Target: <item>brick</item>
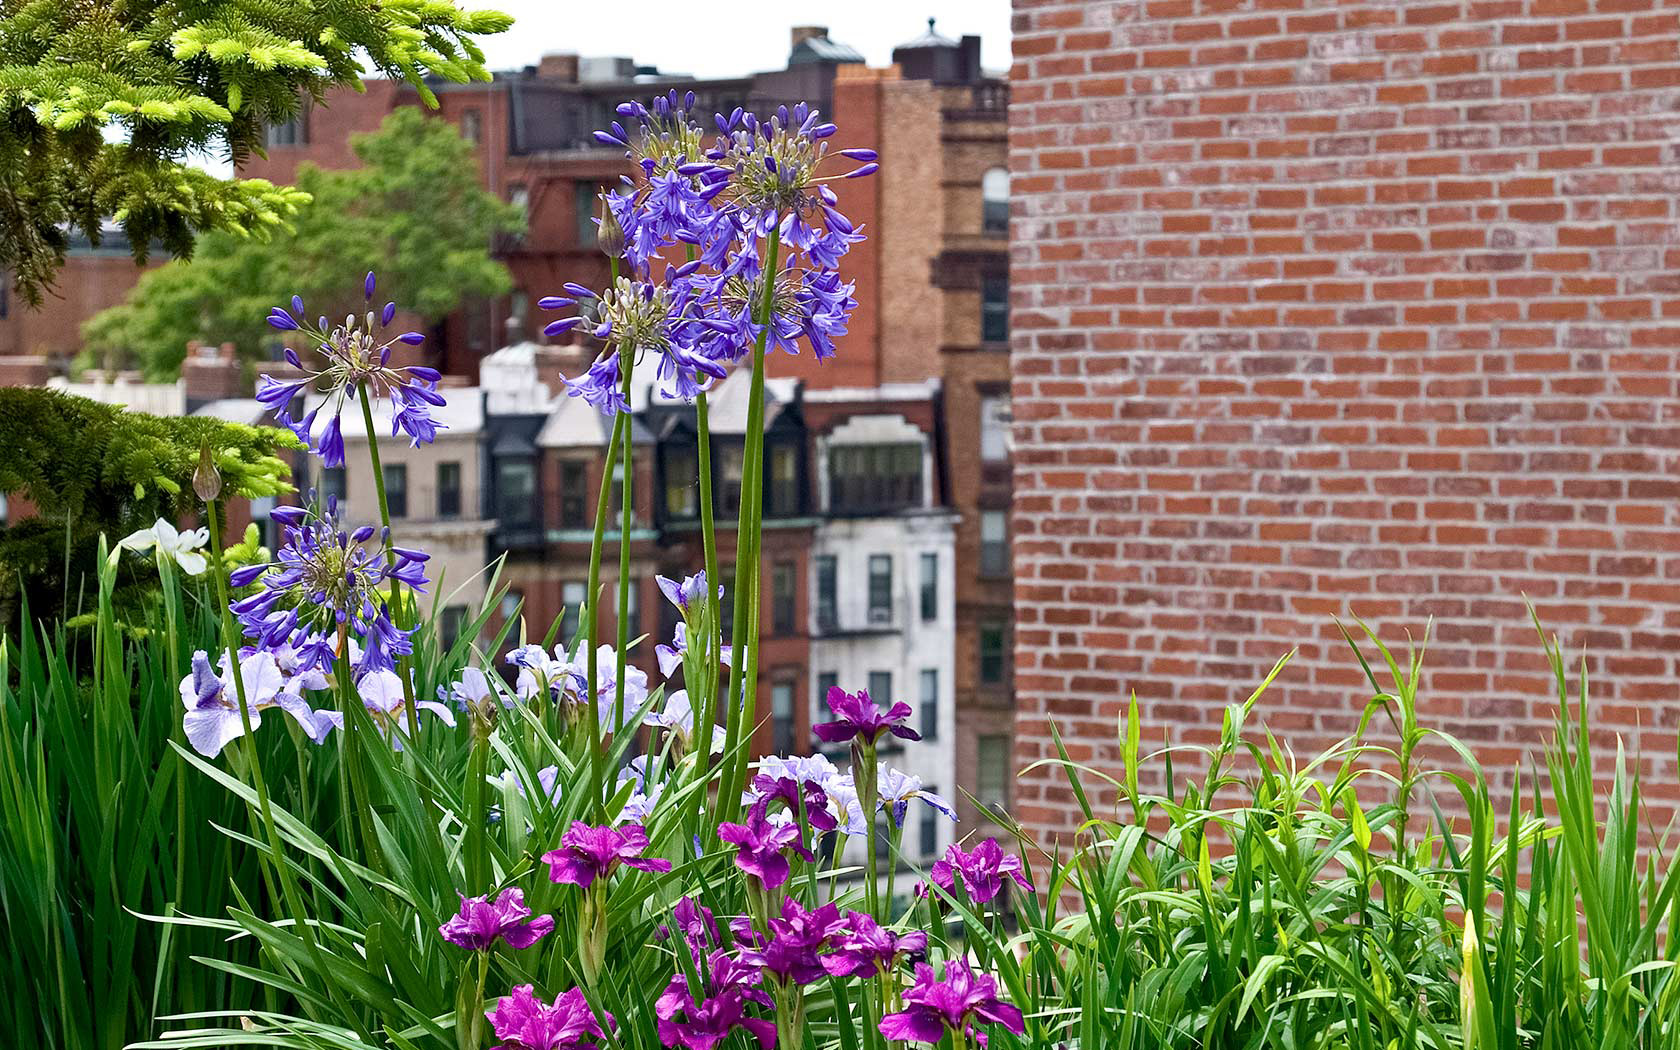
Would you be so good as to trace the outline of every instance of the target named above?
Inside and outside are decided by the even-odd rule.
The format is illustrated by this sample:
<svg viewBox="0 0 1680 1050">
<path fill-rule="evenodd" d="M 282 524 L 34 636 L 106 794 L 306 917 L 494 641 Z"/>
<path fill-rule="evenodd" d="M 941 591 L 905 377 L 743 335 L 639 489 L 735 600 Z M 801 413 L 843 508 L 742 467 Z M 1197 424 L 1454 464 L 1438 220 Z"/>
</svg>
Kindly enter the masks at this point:
<svg viewBox="0 0 1680 1050">
<path fill-rule="evenodd" d="M 1430 716 L 1505 766 L 1533 758 L 1554 717 L 1524 595 L 1571 653 L 1587 646 L 1600 725 L 1657 755 L 1671 754 L 1680 715 L 1671 686 L 1680 646 L 1680 529 L 1676 528 L 1680 426 L 1667 409 L 1680 394 L 1680 248 L 1669 116 L 1680 79 L 1680 10 L 1648 0 L 1398 0 L 1377 4 L 1151 2 L 1121 6 L 1144 74 L 1112 86 L 1078 33 L 1117 5 L 1066 0 L 1052 10 L 1093 16 L 1035 32 L 1057 39 L 1042 87 L 1059 105 L 1016 107 L 1010 128 L 1017 214 L 1056 217 L 1055 234 L 1015 246 L 1011 289 L 1023 304 L 1015 319 L 1018 665 L 1018 761 L 1047 754 L 1046 716 L 1062 718 L 1065 740 L 1112 773 L 1112 717 L 1134 689 L 1157 731 L 1184 741 L 1215 738 L 1223 705 L 1243 697 L 1279 654 L 1302 647 L 1260 706 L 1298 754 L 1311 754 L 1351 731 L 1368 689 L 1329 618 L 1362 615 L 1392 644 L 1432 623 Z M 1066 836 L 1080 818 L 1051 767 L 1022 780 L 1028 826 Z M 1136 150 L 1104 159 L 1101 186 L 1086 192 L 1056 163 L 1118 142 Z M 1645 785 L 1662 808 L 1680 805 L 1680 768 L 1654 758 Z M 1109 136 L 1087 143 L 1068 136 L 1088 124 Z"/>
</svg>

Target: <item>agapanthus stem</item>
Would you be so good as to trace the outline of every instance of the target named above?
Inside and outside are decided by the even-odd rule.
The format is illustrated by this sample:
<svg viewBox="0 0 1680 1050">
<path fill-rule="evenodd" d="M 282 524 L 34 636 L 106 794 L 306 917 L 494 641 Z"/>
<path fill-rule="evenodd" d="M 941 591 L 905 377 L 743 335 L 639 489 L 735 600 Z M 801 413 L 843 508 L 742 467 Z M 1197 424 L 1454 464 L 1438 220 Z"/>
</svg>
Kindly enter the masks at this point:
<svg viewBox="0 0 1680 1050">
<path fill-rule="evenodd" d="M 779 252 L 779 221 L 768 233 L 764 269 L 765 285 L 756 323 L 761 326 L 754 347 L 737 534 L 729 721 L 724 744 L 730 773 L 721 786 L 719 804 L 732 814 L 737 810 L 749 755 L 745 742 L 754 727 L 755 683 L 759 643 L 757 628 L 758 585 L 757 566 L 761 535 L 763 431 L 766 347 L 773 318 L 773 299 Z"/>
<path fill-rule="evenodd" d="M 401 613 L 401 584 L 395 575 L 396 557 L 391 540 L 391 528 L 388 502 L 374 421 L 369 398 L 365 387 L 358 387 L 358 393 L 366 434 L 381 523 L 383 527 L 387 568 L 390 572 L 390 602 L 393 621 L 398 628 L 405 626 Z M 409 657 L 398 657 L 397 673 L 402 683 L 406 716 L 412 738 L 418 739 L 418 722 Z"/>
<path fill-rule="evenodd" d="M 628 600 L 630 589 L 630 555 L 634 478 L 633 447 L 633 426 L 626 424 L 622 438 L 623 481 L 620 487 L 621 512 L 619 542 L 619 574 L 616 604 L 617 637 L 614 699 L 612 731 L 615 735 L 623 729 L 625 718 L 625 676 L 629 641 Z M 620 346 L 620 366 L 623 399 L 628 407 L 632 392 L 633 346 Z"/>
<path fill-rule="evenodd" d="M 708 398 L 703 389 L 696 396 L 697 467 L 703 551 L 707 585 L 704 597 L 708 624 L 705 641 L 707 657 L 705 664 L 709 677 L 697 691 L 703 695 L 691 696 L 696 717 L 697 766 L 703 767 L 710 761 L 710 746 L 714 728 L 720 667 L 721 633 L 720 610 L 717 588 L 720 583 L 712 489 Z"/>
<path fill-rule="evenodd" d="M 283 895 L 296 927 L 318 972 L 326 972 L 325 963 L 315 939 L 313 927 L 307 918 L 293 874 L 284 857 L 255 739 L 239 654 L 239 637 L 230 609 L 228 577 L 223 564 L 218 500 L 206 502 L 206 515 L 210 536 L 211 569 L 224 645 L 230 664 L 245 742 L 248 748 L 252 781 L 270 854 L 268 864 L 278 876 Z M 356 1013 L 340 1002 L 335 983 L 328 982 L 328 992 L 339 1018 L 348 1018 L 366 1041 L 374 1038 Z"/>
</svg>

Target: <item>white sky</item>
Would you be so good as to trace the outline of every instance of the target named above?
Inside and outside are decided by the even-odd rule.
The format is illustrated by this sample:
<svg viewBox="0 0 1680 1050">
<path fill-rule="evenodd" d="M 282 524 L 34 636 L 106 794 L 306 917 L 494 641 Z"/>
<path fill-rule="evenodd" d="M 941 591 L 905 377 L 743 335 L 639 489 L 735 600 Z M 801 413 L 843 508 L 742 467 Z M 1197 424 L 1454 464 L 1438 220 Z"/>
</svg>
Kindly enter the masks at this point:
<svg viewBox="0 0 1680 1050">
<path fill-rule="evenodd" d="M 465 8 L 496 8 L 517 20 L 508 33 L 481 39 L 492 70 L 532 65 L 544 52 L 570 52 L 593 56 L 626 56 L 669 72 L 713 77 L 784 68 L 791 25 L 829 26 L 831 38 L 862 52 L 871 65 L 888 65 L 892 48 L 925 32 L 928 17 L 935 17 L 940 34 L 955 40 L 968 33 L 983 37 L 982 63 L 988 71 L 1006 72 L 1010 64 L 1010 0 L 820 0 L 727 0 L 710 4 L 692 0 L 593 0 L 588 5 L 556 0 L 462 0 Z"/>
</svg>

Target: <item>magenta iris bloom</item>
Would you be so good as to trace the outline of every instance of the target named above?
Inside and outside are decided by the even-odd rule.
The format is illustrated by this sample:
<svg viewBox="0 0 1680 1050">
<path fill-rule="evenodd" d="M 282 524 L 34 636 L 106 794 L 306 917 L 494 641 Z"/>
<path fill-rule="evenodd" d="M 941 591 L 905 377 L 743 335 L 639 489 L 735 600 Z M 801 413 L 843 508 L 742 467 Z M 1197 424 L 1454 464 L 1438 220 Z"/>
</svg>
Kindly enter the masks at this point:
<svg viewBox="0 0 1680 1050">
<path fill-rule="evenodd" d="M 753 810 L 764 815 L 773 802 L 780 801 L 785 805 L 789 814 L 797 819 L 801 814 L 801 798 L 803 798 L 803 818 L 816 830 L 825 832 L 835 830 L 839 823 L 829 808 L 829 798 L 821 785 L 813 780 L 806 780 L 802 783 L 789 776 L 774 777 L 767 774 L 758 774 L 752 781 L 752 791 L 757 797 Z"/>
<path fill-rule="evenodd" d="M 837 687 L 830 687 L 826 700 L 836 720 L 812 726 L 814 734 L 824 742 L 837 743 L 855 739 L 870 747 L 886 732 L 907 740 L 920 740 L 920 735 L 906 724 L 912 713 L 911 706 L 901 701 L 884 711 L 870 697 L 866 689 L 850 694 Z"/>
<path fill-rule="evenodd" d="M 791 823 L 771 821 L 755 807 L 748 815 L 746 824 L 720 823 L 717 830 L 719 839 L 737 846 L 736 864 L 741 870 L 758 879 L 766 889 L 774 889 L 782 885 L 790 875 L 791 866 L 785 851 L 792 849 L 810 863 L 816 858 L 803 844 L 799 828 Z"/>
<path fill-rule="evenodd" d="M 497 1050 L 599 1050 L 598 1040 L 605 1035 L 601 1022 L 579 989 L 574 988 L 556 998 L 552 1004 L 546 1004 L 536 996 L 532 984 L 516 986 L 508 996 L 499 999 L 494 1010 L 485 1012 L 499 1041 Z M 610 1013 L 603 1012 L 607 1027 L 615 1027 L 615 1021 Z"/>
<path fill-rule="evenodd" d="M 708 952 L 722 946 L 720 931 L 712 910 L 696 903 L 692 897 L 684 896 L 673 908 L 673 922 L 661 928 L 661 939 L 670 936 L 673 931 L 681 935 L 697 961 Z"/>
<path fill-rule="evenodd" d="M 826 975 L 822 952 L 832 938 L 846 929 L 846 921 L 840 917 L 838 907 L 831 903 L 808 911 L 791 897 L 784 899 L 781 914 L 768 920 L 769 933 L 767 937 L 753 929 L 750 920 L 743 915 L 733 925 L 733 931 L 742 945 L 738 956 L 741 962 L 760 967 L 769 979 L 783 986 L 808 984 Z"/>
<path fill-rule="evenodd" d="M 830 952 L 822 957 L 823 968 L 832 976 L 872 977 L 890 972 L 903 960 L 924 955 L 927 944 L 927 934 L 921 930 L 898 934 L 882 926 L 870 915 L 849 910 L 841 930 L 830 940 Z"/>
<path fill-rule="evenodd" d="M 524 902 L 522 889 L 511 888 L 504 890 L 492 903 L 487 895 L 469 898 L 462 895 L 459 913 L 438 928 L 445 941 L 471 951 L 488 951 L 499 938 L 516 950 L 528 948 L 554 929 L 554 919 L 550 916 L 531 917 L 531 912 Z"/>
<path fill-rule="evenodd" d="M 1024 1032 L 1024 1020 L 1020 1009 L 998 999 L 998 982 L 989 975 L 975 973 L 965 960 L 953 959 L 946 963 L 944 980 L 936 980 L 933 968 L 925 963 L 917 965 L 915 983 L 903 995 L 906 1010 L 884 1016 L 879 1025 L 880 1032 L 890 1041 L 938 1043 L 947 1031 L 973 1037 L 978 1046 L 985 1047 L 986 1034 L 976 1028 L 976 1023 L 997 1023 L 1018 1036 Z"/>
<path fill-rule="evenodd" d="M 774 1021 L 748 1015 L 747 1008 L 754 1005 L 768 1010 L 773 1005 L 769 995 L 757 987 L 759 971 L 731 957 L 723 951 L 714 951 L 703 966 L 703 997 L 697 1001 L 683 973 L 676 974 L 655 1004 L 659 1040 L 664 1047 L 679 1047 L 685 1050 L 713 1050 L 737 1028 L 744 1030 L 767 1050 L 776 1043 L 776 1027 Z"/>
<path fill-rule="evenodd" d="M 955 844 L 951 845 L 943 858 L 929 868 L 929 879 L 948 892 L 954 892 L 959 878 L 970 900 L 976 903 L 986 903 L 996 898 L 1002 890 L 1004 877 L 1011 879 L 1029 893 L 1034 888 L 1024 874 L 1022 861 L 1018 856 L 1004 852 L 994 838 L 988 838 L 968 853 Z"/>
<path fill-rule="evenodd" d="M 542 860 L 550 865 L 550 877 L 553 882 L 572 884 L 587 888 L 598 878 L 606 878 L 620 865 L 648 872 L 670 872 L 672 865 L 668 860 L 641 856 L 649 844 L 645 830 L 641 825 L 630 824 L 620 828 L 609 826 L 591 826 L 575 820 L 571 827 L 561 838 L 560 848 L 544 854 Z"/>
</svg>

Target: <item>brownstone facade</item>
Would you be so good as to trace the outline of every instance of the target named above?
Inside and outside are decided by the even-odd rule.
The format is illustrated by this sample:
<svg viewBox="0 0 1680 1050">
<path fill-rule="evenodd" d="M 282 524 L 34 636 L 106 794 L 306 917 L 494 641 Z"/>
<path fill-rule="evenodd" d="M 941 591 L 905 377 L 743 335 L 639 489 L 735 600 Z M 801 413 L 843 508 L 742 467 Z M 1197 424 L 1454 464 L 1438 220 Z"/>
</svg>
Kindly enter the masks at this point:
<svg viewBox="0 0 1680 1050">
<path fill-rule="evenodd" d="M 1651 0 L 1395 0 L 1357 3 L 1016 0 L 1012 165 L 1017 613 L 1018 765 L 1051 755 L 1046 723 L 1055 720 L 1077 759 L 1115 770 L 1117 717 L 1135 689 L 1152 735 L 1203 744 L 1218 735 L 1222 705 L 1239 700 L 1291 646 L 1301 651 L 1263 703 L 1262 715 L 1303 755 L 1351 731 L 1370 693 L 1331 619 L 1358 615 L 1399 646 L 1434 622 L 1423 717 L 1466 740 L 1489 771 L 1508 770 L 1549 731 L 1554 699 L 1523 596 L 1569 651 L 1587 649 L 1599 724 L 1620 732 L 1662 794 L 1675 792 L 1676 653 L 1680 651 L 1676 317 L 1680 312 L 1674 118 L 1680 84 L 1680 11 Z M 1039 830 L 1066 833 L 1078 820 L 1059 771 L 1044 768 L 1018 784 L 1018 813 Z"/>
</svg>

